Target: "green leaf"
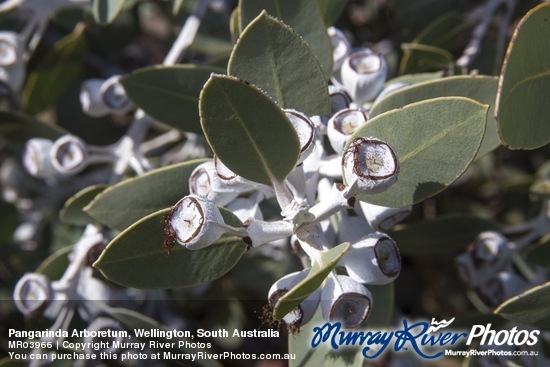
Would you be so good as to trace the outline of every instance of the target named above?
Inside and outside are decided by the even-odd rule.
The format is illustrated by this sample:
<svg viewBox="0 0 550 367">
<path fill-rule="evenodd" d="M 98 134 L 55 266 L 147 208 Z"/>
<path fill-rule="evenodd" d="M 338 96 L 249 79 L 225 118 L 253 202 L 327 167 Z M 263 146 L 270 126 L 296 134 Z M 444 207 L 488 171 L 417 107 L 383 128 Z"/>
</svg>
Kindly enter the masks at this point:
<svg viewBox="0 0 550 367">
<path fill-rule="evenodd" d="M 392 83 L 401 82 L 411 84 L 415 84 L 428 81 L 436 80 L 442 78 L 444 74 L 441 70 L 436 72 L 420 73 L 412 74 L 408 74 L 397 77 L 386 82 L 385 85 L 386 86 Z"/>
<path fill-rule="evenodd" d="M 207 139 L 214 152 L 231 170 L 247 179 L 268 185 L 275 181 L 282 182 L 295 166 L 299 155 L 300 147 L 296 131 L 281 109 L 266 95 L 255 87 L 245 82 L 235 78 L 222 75 L 212 75 L 201 92 L 199 110 L 201 118 L 201 124 Z"/>
<path fill-rule="evenodd" d="M 343 13 L 349 1 L 350 0 L 317 0 L 317 4 L 319 8 L 321 15 L 324 20 L 326 26 L 333 26 Z"/>
<path fill-rule="evenodd" d="M 499 230 L 500 226 L 496 222 L 471 215 L 464 215 L 453 214 L 449 215 L 443 215 L 433 220 L 419 222 L 409 225 L 404 228 L 390 232 L 390 236 L 397 242 L 401 255 L 418 255 L 433 254 L 445 252 L 450 253 L 457 250 L 463 249 L 474 240 L 479 233 L 488 230 Z"/>
<path fill-rule="evenodd" d="M 10 148 L 17 152 L 21 152 L 27 140 L 36 137 L 47 138 L 45 139 L 55 140 L 68 132 L 62 128 L 55 125 L 51 125 L 38 120 L 31 116 L 18 112 L 0 111 L 0 135 L 6 139 L 6 141 Z"/>
<path fill-rule="evenodd" d="M 68 257 L 69 253 L 73 250 L 73 246 L 67 246 L 58 250 L 46 258 L 39 266 L 35 271 L 46 276 L 51 280 L 56 280 L 61 279 L 66 270 L 70 263 Z"/>
<path fill-rule="evenodd" d="M 240 22 L 241 24 L 239 7 L 235 7 L 237 8 L 234 8 L 231 14 L 230 21 L 230 27 L 231 39 L 235 44 L 239 38 L 241 33 L 240 24 Z"/>
<path fill-rule="evenodd" d="M 32 114 L 37 114 L 45 109 L 54 105 L 70 83 L 74 80 L 79 73 L 83 65 L 83 60 L 88 48 L 86 40 L 84 36 L 83 27 L 76 27 L 74 32 L 61 39 L 46 53 L 34 70 L 30 72 L 25 85 L 22 99 L 23 109 Z"/>
<path fill-rule="evenodd" d="M 96 220 L 101 223 L 115 229 L 122 230 L 139 219 L 156 211 L 173 205 L 182 198 L 189 194 L 188 183 L 189 176 L 196 167 L 206 160 L 202 159 L 164 167 L 147 173 L 139 177 L 125 180 L 107 189 L 97 196 L 84 210 Z"/>
<path fill-rule="evenodd" d="M 546 329 L 550 328 L 550 309 L 548 306 L 550 303 L 550 281 L 542 285 L 534 287 L 506 301 L 494 310 L 494 312 L 511 321 L 523 323 Z"/>
<path fill-rule="evenodd" d="M 3 223 L 0 227 L 0 244 L 12 238 L 13 234 L 17 227 L 20 223 L 20 216 L 15 206 L 9 203 L 0 200 L 0 223 Z"/>
<path fill-rule="evenodd" d="M 454 11 L 443 14 L 438 17 L 422 30 L 414 39 L 411 43 L 429 45 L 439 47 L 447 50 L 452 51 L 455 46 L 456 39 L 460 33 L 470 26 L 464 21 L 464 17 L 461 13 Z"/>
<path fill-rule="evenodd" d="M 500 140 L 497 133 L 496 122 L 492 117 L 494 114 L 494 101 L 496 94 L 498 83 L 498 79 L 494 77 L 484 76 L 454 76 L 416 84 L 396 91 L 387 96 L 373 105 L 370 111 L 371 115 L 375 116 L 390 110 L 402 107 L 408 104 L 432 98 L 451 96 L 458 96 L 470 98 L 484 104 L 490 105 L 487 130 L 479 152 L 478 157 L 483 155 L 497 148 L 500 144 Z"/>
<path fill-rule="evenodd" d="M 182 246 L 176 244 L 168 255 L 163 245 L 164 239 L 164 217 L 171 209 L 165 209 L 154 213 L 140 220 L 121 233 L 111 241 L 94 265 L 108 279 L 120 285 L 142 289 L 154 289 L 191 286 L 211 281 L 224 275 L 236 264 L 246 250 L 247 246 L 239 237 L 223 237 L 208 247 L 198 250 L 189 250 Z M 231 212 L 221 211 L 227 224 L 235 224 L 235 219 L 226 217 Z"/>
<path fill-rule="evenodd" d="M 339 261 L 350 248 L 350 243 L 343 243 L 321 254 L 321 264 L 314 263 L 307 277 L 288 292 L 278 299 L 273 311 L 273 317 L 276 319 L 281 319 L 291 311 L 297 307 L 312 293 L 319 288 L 329 274 Z"/>
<path fill-rule="evenodd" d="M 240 0 L 239 5 L 241 22 L 240 29 L 242 30 L 264 10 L 271 15 L 281 20 L 299 34 L 309 46 L 321 65 L 328 78 L 332 73 L 332 63 L 333 61 L 331 41 L 326 31 L 326 27 L 317 5 L 317 0 L 302 0 L 298 1 L 278 0 Z"/>
<path fill-rule="evenodd" d="M 278 102 L 280 108 L 292 108 L 309 115 L 328 115 L 330 111 L 330 99 L 326 80 L 320 65 L 307 45 L 298 34 L 278 20 L 270 16 L 264 11 L 245 28 L 233 50 L 228 67 L 228 74 L 236 76 L 254 84 Z"/>
<path fill-rule="evenodd" d="M 404 52 L 404 54 L 399 69 L 401 74 L 417 73 L 422 72 L 438 70 L 445 70 L 452 66 L 454 59 L 451 53 L 444 49 L 437 47 L 428 45 L 411 43 L 405 43 L 400 46 Z"/>
<path fill-rule="evenodd" d="M 198 108 L 200 91 L 212 72 L 221 71 L 221 69 L 191 65 L 180 65 L 176 66 L 159 66 L 143 68 L 123 77 L 121 81 L 128 95 L 136 105 L 143 109 L 147 114 L 160 121 L 181 130 L 197 133 L 202 133 L 200 126 Z"/>
<path fill-rule="evenodd" d="M 548 35 L 550 31 L 550 3 L 544 3 L 531 10 L 518 24 L 508 48 L 500 78 L 496 105 L 499 134 L 504 145 L 512 149 L 534 149 L 550 143 L 550 125 L 547 120 L 550 115 L 550 101 L 548 92 L 550 87 L 550 39 Z"/>
<path fill-rule="evenodd" d="M 90 215 L 83 210 L 95 197 L 107 188 L 107 185 L 93 185 L 82 190 L 67 200 L 59 215 L 62 222 L 69 224 L 81 226 L 86 225 L 95 221 Z"/>
<path fill-rule="evenodd" d="M 463 97 L 443 97 L 410 104 L 398 110 L 393 110 L 377 116 L 366 125 L 356 131 L 349 141 L 362 137 L 376 137 L 388 143 L 394 150 L 399 160 L 400 169 L 397 182 L 384 192 L 376 194 L 361 195 L 360 199 L 373 204 L 391 207 L 403 207 L 417 203 L 440 192 L 457 179 L 468 167 L 476 155 L 485 131 L 488 106 Z"/>
<path fill-rule="evenodd" d="M 92 3 L 92 13 L 94 18 L 96 22 L 102 25 L 107 25 L 114 21 L 122 9 L 126 0 L 94 0 Z"/>
</svg>

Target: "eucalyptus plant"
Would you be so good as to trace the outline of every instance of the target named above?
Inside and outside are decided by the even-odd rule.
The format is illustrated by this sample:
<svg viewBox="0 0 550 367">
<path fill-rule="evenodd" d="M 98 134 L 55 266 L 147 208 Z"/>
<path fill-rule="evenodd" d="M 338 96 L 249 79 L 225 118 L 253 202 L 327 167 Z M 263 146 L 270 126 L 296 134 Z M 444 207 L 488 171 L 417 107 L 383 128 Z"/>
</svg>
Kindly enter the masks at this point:
<svg viewBox="0 0 550 367">
<path fill-rule="evenodd" d="M 5 285 L 19 314 L 48 323 L 50 329 L 66 329 L 81 321 L 91 329 L 178 328 L 191 331 L 202 322 L 213 327 L 220 321 L 194 320 L 193 303 L 225 295 L 231 312 L 225 323 L 245 328 L 243 298 L 248 293 L 264 303 L 253 310 L 270 327 L 288 331 L 289 350 L 299 356 L 290 366 L 330 362 L 336 365 L 364 365 L 360 351 L 337 355 L 320 347 L 308 353 L 312 324 L 337 321 L 350 330 L 389 327 L 428 293 L 442 290 L 419 280 L 424 262 L 430 279 L 440 279 L 460 307 L 446 307 L 438 297 L 414 317 L 462 317 L 496 317 L 494 323 L 517 322 L 545 330 L 550 326 L 547 255 L 550 226 L 547 153 L 549 104 L 550 6 L 545 3 L 526 8 L 515 1 L 474 1 L 469 11 L 447 0 L 438 18 L 422 20 L 423 4 L 417 9 L 403 0 L 392 4 L 339 0 L 142 1 L 62 0 L 55 1 L 5 0 L 0 7 L 5 14 L 6 30 L 0 31 L 0 77 L 3 95 L 0 128 L 3 159 L 1 174 L 6 234 L 1 233 L 18 265 L 3 266 L 15 274 Z M 394 10 L 401 33 L 369 44 L 362 37 L 376 22 L 359 18 Z M 517 191 L 529 189 L 533 198 L 506 202 L 507 187 L 498 181 L 518 178 L 520 169 L 527 173 Z M 523 366 L 542 365 L 549 360 L 541 351 L 537 359 L 513 361 Z M 387 356 L 393 367 L 406 363 L 401 355 Z M 484 366 L 483 358 L 467 358 L 464 365 Z M 414 10 L 422 27 L 407 22 Z M 213 343 L 221 350 L 235 348 L 218 340 Z M 529 171 L 513 159 L 530 161 Z M 164 45 L 160 56 L 151 39 Z M 208 315 L 220 313 L 218 301 Z M 198 361 L 199 365 L 223 365 L 216 362 Z M 495 52 L 486 54 L 491 41 Z M 123 355 L 128 350 L 108 350 Z"/>
</svg>

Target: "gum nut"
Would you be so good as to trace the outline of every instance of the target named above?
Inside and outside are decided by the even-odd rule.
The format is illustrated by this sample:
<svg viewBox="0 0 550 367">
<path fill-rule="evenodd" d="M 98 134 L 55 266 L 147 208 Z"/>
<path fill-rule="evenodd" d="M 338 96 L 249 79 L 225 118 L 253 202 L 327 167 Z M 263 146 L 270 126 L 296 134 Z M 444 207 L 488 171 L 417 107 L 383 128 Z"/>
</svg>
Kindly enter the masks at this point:
<svg viewBox="0 0 550 367">
<path fill-rule="evenodd" d="M 368 49 L 365 49 L 351 54 L 345 59 L 341 68 L 341 78 L 343 87 L 357 104 L 360 105 L 367 101 L 373 100 L 380 92 L 383 88 L 387 73 L 387 65 L 383 56 L 379 55 Z"/>
<path fill-rule="evenodd" d="M 105 103 L 103 99 L 102 86 L 104 83 L 104 79 L 88 79 L 81 83 L 80 94 L 80 100 L 82 109 L 85 114 L 94 117 L 100 117 L 108 115 L 110 111 L 109 107 Z"/>
<path fill-rule="evenodd" d="M 49 153 L 53 144 L 51 140 L 40 138 L 31 138 L 26 142 L 22 157 L 22 162 L 24 167 L 29 174 L 35 177 L 44 178 L 50 177 L 56 173 L 56 172 L 51 162 Z"/>
<path fill-rule="evenodd" d="M 397 181 L 399 166 L 397 157 L 390 145 L 378 139 L 370 137 L 371 138 L 356 138 L 349 146 L 344 153 L 342 160 L 344 179 L 348 186 L 353 187 L 354 192 L 351 194 L 359 194 L 378 193 L 385 190 Z"/>
<path fill-rule="evenodd" d="M 299 283 L 306 278 L 310 271 L 310 268 L 306 268 L 301 271 L 291 273 L 286 275 L 275 282 L 271 287 L 268 293 L 268 300 L 271 307 L 275 307 L 277 301 Z M 303 312 L 300 306 L 298 306 L 284 317 L 283 320 L 287 325 L 296 326 L 300 326 L 304 318 Z"/>
<path fill-rule="evenodd" d="M 219 210 L 213 202 L 205 198 L 195 195 L 188 195 L 182 199 L 174 206 L 169 215 L 168 224 L 178 243 L 189 249 L 198 249 L 206 247 L 210 245 L 221 237 L 226 231 L 222 226 L 224 222 Z"/>
<path fill-rule="evenodd" d="M 388 231 L 407 217 L 412 211 L 412 206 L 409 206 L 401 208 L 392 208 L 371 204 L 361 201 L 360 206 L 364 217 L 369 225 L 376 230 L 384 231 Z"/>
<path fill-rule="evenodd" d="M 475 266 L 473 257 L 471 252 L 465 252 L 458 255 L 455 259 L 455 264 L 458 274 L 459 278 L 467 285 L 472 286 L 478 286 L 476 280 L 478 272 L 476 266 Z"/>
<path fill-rule="evenodd" d="M 359 282 L 374 285 L 382 285 L 390 283 L 399 275 L 401 268 L 401 259 L 398 247 L 394 241 L 388 236 L 380 232 L 376 232 L 368 235 L 361 241 L 354 243 L 342 261 L 350 277 Z"/>
<path fill-rule="evenodd" d="M 292 124 L 298 136 L 300 145 L 300 156 L 297 164 L 301 163 L 310 155 L 314 148 L 315 134 L 316 130 L 314 125 L 312 121 L 306 116 L 302 113 L 295 110 L 289 109 L 284 109 L 285 114 Z"/>
<path fill-rule="evenodd" d="M 217 175 L 213 161 L 207 161 L 196 167 L 191 174 L 189 180 L 189 189 L 191 194 L 202 196 L 207 198 L 220 206 L 224 206 L 236 199 L 241 191 L 232 186 L 226 184 Z"/>
<path fill-rule="evenodd" d="M 495 231 L 486 231 L 479 234 L 476 238 L 474 242 L 474 256 L 478 259 L 484 262 L 492 262 L 494 261 L 505 252 L 509 241 L 506 237 L 499 233 Z"/>
<path fill-rule="evenodd" d="M 127 112 L 133 108 L 133 104 L 128 97 L 124 88 L 120 82 L 120 75 L 114 75 L 107 79 L 103 84 L 101 88 L 103 103 L 109 108 L 110 112 L 117 114 L 122 114 Z"/>
<path fill-rule="evenodd" d="M 50 151 L 50 157 L 53 167 L 60 173 L 66 175 L 73 175 L 78 173 L 86 167 L 87 163 L 87 148 L 85 143 L 79 138 L 73 135 L 64 135 L 54 142 Z"/>
<path fill-rule="evenodd" d="M 345 109 L 349 108 L 352 101 L 351 98 L 346 91 L 342 88 L 338 86 L 333 85 L 329 85 L 329 92 L 331 104 L 331 114 L 333 115 L 339 111 Z"/>
<path fill-rule="evenodd" d="M 497 306 L 506 300 L 524 291 L 529 286 L 528 282 L 512 269 L 501 272 L 495 277 L 487 282 L 480 290 L 480 294 L 482 297 L 490 307 L 495 307 Z"/>
<path fill-rule="evenodd" d="M 327 127 L 327 134 L 332 147 L 336 153 L 341 154 L 350 136 L 360 127 L 367 123 L 369 117 L 367 113 L 360 109 L 343 109 L 332 116 L 329 120 Z"/>
<path fill-rule="evenodd" d="M 341 275 L 328 277 L 322 290 L 321 299 L 321 307 L 323 318 L 328 322 L 341 322 L 343 327 L 348 328 L 353 328 L 357 327 L 367 320 L 373 305 L 373 299 L 371 293 L 360 283 L 347 276 Z"/>
<path fill-rule="evenodd" d="M 346 57 L 350 54 L 351 50 L 351 46 L 347 38 L 344 33 L 340 30 L 334 27 L 329 27 L 327 31 L 331 41 L 333 52 L 333 71 L 338 71 L 341 67 Z"/>
<path fill-rule="evenodd" d="M 214 164 L 216 172 L 219 178 L 227 185 L 234 186 L 238 186 L 241 192 L 244 192 L 248 190 L 252 190 L 260 187 L 260 184 L 255 183 L 240 176 L 235 173 L 228 167 L 216 156 L 214 156 Z"/>
<path fill-rule="evenodd" d="M 14 32 L 8 31 L 0 31 L 0 67 L 8 67 L 16 63 L 19 59 L 18 44 L 20 43 L 18 35 Z"/>
<path fill-rule="evenodd" d="M 255 219 L 253 218 L 248 218 L 243 225 L 247 230 L 247 234 L 253 247 L 257 247 L 263 244 L 278 240 L 292 236 L 294 227 L 292 223 L 282 220 L 269 222 Z"/>
<path fill-rule="evenodd" d="M 351 216 L 341 212 L 339 215 L 340 222 L 339 220 L 338 243 L 346 242 L 353 243 L 357 242 L 373 231 L 368 225 L 362 217 L 358 216 Z"/>
<path fill-rule="evenodd" d="M 13 297 L 17 309 L 24 315 L 37 314 L 44 310 L 51 299 L 52 299 L 53 293 L 50 280 L 44 275 L 36 273 L 27 273 L 18 281 L 15 287 Z"/>
</svg>

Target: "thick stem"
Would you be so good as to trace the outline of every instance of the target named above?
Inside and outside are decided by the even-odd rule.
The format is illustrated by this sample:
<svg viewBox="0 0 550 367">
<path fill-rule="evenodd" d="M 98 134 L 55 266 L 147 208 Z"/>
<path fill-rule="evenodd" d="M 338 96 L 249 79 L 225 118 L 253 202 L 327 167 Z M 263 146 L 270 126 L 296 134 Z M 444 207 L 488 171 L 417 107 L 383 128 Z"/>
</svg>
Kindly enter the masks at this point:
<svg viewBox="0 0 550 367">
<path fill-rule="evenodd" d="M 198 29 L 207 10 L 210 0 L 199 0 L 199 1 L 195 10 L 186 20 L 176 40 L 164 60 L 163 65 L 173 65 L 179 62 L 184 56 L 188 48 L 193 42 L 198 31 Z"/>
</svg>

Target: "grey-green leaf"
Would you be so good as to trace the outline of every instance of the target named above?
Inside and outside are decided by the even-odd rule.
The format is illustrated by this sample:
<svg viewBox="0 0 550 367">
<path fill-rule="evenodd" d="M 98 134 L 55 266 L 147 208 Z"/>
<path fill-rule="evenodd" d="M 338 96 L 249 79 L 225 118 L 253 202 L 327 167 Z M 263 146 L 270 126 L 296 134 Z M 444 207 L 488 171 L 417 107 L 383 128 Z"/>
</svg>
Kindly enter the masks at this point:
<svg viewBox="0 0 550 367">
<path fill-rule="evenodd" d="M 373 105 L 370 111 L 371 115 L 375 116 L 390 110 L 402 107 L 408 104 L 432 98 L 451 96 L 458 96 L 470 98 L 484 104 L 490 105 L 487 130 L 478 155 L 481 156 L 497 148 L 500 144 L 494 116 L 494 102 L 496 95 L 498 83 L 498 78 L 487 76 L 454 76 L 416 84 L 396 91 L 387 96 Z"/>
<path fill-rule="evenodd" d="M 306 278 L 299 283 L 288 292 L 278 299 L 276 304 L 274 305 L 273 316 L 276 319 L 281 319 L 291 311 L 297 307 L 312 293 L 319 288 L 329 274 L 339 261 L 350 248 L 350 243 L 343 243 L 321 254 L 321 258 L 322 264 L 314 263 Z"/>
<path fill-rule="evenodd" d="M 317 0 L 302 0 L 298 1 L 280 0 L 239 0 L 240 18 L 241 22 L 240 29 L 242 30 L 264 10 L 273 16 L 279 19 L 289 26 L 304 39 L 316 56 L 324 71 L 328 78 L 332 73 L 332 66 L 333 60 L 331 43 L 327 33 L 325 24 L 321 15 L 317 4 Z"/>
<path fill-rule="evenodd" d="M 80 71 L 83 65 L 83 61 L 88 48 L 86 40 L 84 36 L 83 28 L 76 28 L 74 32 L 66 36 L 59 41 L 47 52 L 34 70 L 32 70 L 27 79 L 24 89 L 22 102 L 24 110 L 32 114 L 35 114 L 55 104 L 66 88 L 73 81 Z"/>
<path fill-rule="evenodd" d="M 255 87 L 239 79 L 222 75 L 212 75 L 201 93 L 199 109 L 203 129 L 207 139 L 215 154 L 234 172 L 247 179 L 268 185 L 272 185 L 273 179 L 281 183 L 295 166 L 297 161 L 300 149 L 297 133 L 284 113 L 270 98 Z"/>
<path fill-rule="evenodd" d="M 270 16 L 264 11 L 245 28 L 233 50 L 228 67 L 228 74 L 241 78 L 257 86 L 279 103 L 281 108 L 292 108 L 309 115 L 328 115 L 330 111 L 330 102 L 326 78 L 320 65 L 308 46 L 298 34 L 280 21 Z"/>
<path fill-rule="evenodd" d="M 413 43 L 405 43 L 400 46 L 403 49 L 404 53 L 399 69 L 401 74 L 415 73 L 438 70 L 445 70 L 451 67 L 454 59 L 451 53 L 444 49 L 437 47 L 428 45 Z"/>
<path fill-rule="evenodd" d="M 147 173 L 139 177 L 125 180 L 107 189 L 100 194 L 85 208 L 86 212 L 99 222 L 112 228 L 122 230 L 143 217 L 156 211 L 173 205 L 182 198 L 189 194 L 188 183 L 189 176 L 196 166 L 205 161 L 201 159 L 165 167 Z"/>
<path fill-rule="evenodd" d="M 108 187 L 105 185 L 93 185 L 82 190 L 67 200 L 59 214 L 61 221 L 67 224 L 78 225 L 82 226 L 94 222 L 94 219 L 87 213 L 83 209 L 99 194 Z"/>
<path fill-rule="evenodd" d="M 511 149 L 534 149 L 550 143 L 550 125 L 547 120 L 550 115 L 550 65 L 548 61 L 550 57 L 550 20 L 550 3 L 543 3 L 532 10 L 520 21 L 510 43 L 504 62 L 500 78 L 496 106 L 499 133 L 503 143 Z"/>
<path fill-rule="evenodd" d="M 440 192 L 457 179 L 468 167 L 478 152 L 485 131 L 488 106 L 464 97 L 443 97 L 411 104 L 397 110 L 393 110 L 377 116 L 350 137 L 350 142 L 359 137 L 376 137 L 388 143 L 394 150 L 399 160 L 400 168 L 397 182 L 384 192 L 376 194 L 362 195 L 360 199 L 373 204 L 391 207 L 403 207 L 417 203 Z"/>
<path fill-rule="evenodd" d="M 189 250 L 182 246 L 176 244 L 171 250 L 169 255 L 163 246 L 164 238 L 164 216 L 171 209 L 165 209 L 154 213 L 140 220 L 121 233 L 111 241 L 98 260 L 94 264 L 106 278 L 120 285 L 142 289 L 154 289 L 191 286 L 211 281 L 224 275 L 236 264 L 246 250 L 247 246 L 239 237 L 223 237 L 208 247 L 198 250 Z"/>
<path fill-rule="evenodd" d="M 550 307 L 547 306 L 550 304 L 550 281 L 542 285 L 534 287 L 525 292 L 506 301 L 498 307 L 494 312 L 511 321 L 529 324 L 541 328 L 550 328 Z"/>
<path fill-rule="evenodd" d="M 190 65 L 180 65 L 176 66 L 157 66 L 140 69 L 122 78 L 122 83 L 128 95 L 136 105 L 143 109 L 147 114 L 159 121 L 181 130 L 197 133 L 201 133 L 198 109 L 199 97 L 201 90 L 212 72 L 221 72 L 218 68 Z"/>
<path fill-rule="evenodd" d="M 94 0 L 92 3 L 92 13 L 96 22 L 102 25 L 107 25 L 114 21 L 122 9 L 126 0 Z"/>
</svg>

